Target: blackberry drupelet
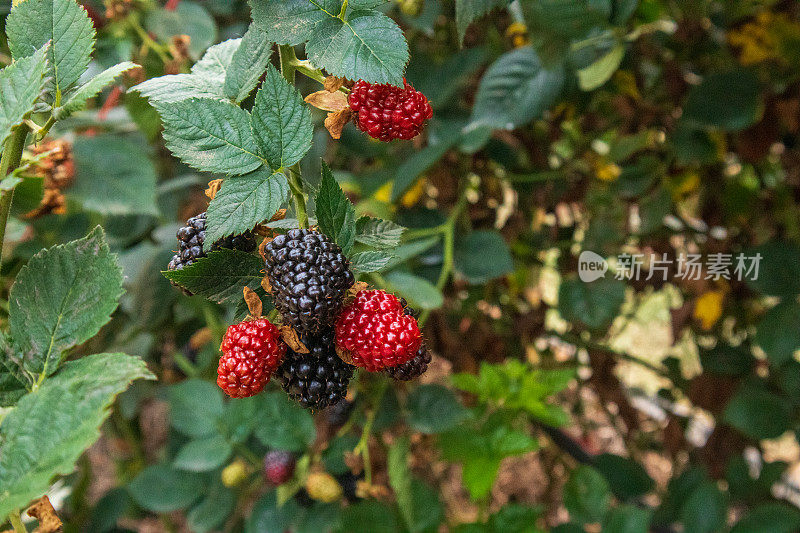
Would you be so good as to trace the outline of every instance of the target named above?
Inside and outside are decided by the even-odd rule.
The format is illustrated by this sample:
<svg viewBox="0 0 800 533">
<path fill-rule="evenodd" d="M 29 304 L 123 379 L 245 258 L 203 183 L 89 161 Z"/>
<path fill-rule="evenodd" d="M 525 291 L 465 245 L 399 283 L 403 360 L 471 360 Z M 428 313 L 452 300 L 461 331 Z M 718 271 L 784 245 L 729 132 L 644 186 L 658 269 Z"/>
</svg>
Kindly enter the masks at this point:
<svg viewBox="0 0 800 533">
<path fill-rule="evenodd" d="M 348 261 L 338 246 L 321 233 L 306 229 L 293 229 L 283 235 L 278 235 L 264 249 L 267 275 L 272 288 L 275 306 L 283 316 L 284 323 L 295 328 L 300 335 L 317 334 L 334 322 L 341 309 L 344 295 L 355 281 Z"/>
<path fill-rule="evenodd" d="M 384 369 L 394 380 L 401 381 L 409 381 L 417 378 L 423 375 L 427 370 L 432 358 L 430 353 L 425 345 L 423 344 L 412 359 L 401 365 Z"/>
<path fill-rule="evenodd" d="M 177 233 L 179 244 L 179 250 L 169 263 L 168 270 L 176 270 L 191 265 L 197 260 L 207 256 L 203 250 L 206 226 L 206 213 L 204 212 L 187 220 L 186 226 L 180 228 Z M 256 238 L 250 231 L 240 235 L 229 236 L 214 243 L 212 251 L 222 248 L 239 250 L 252 253 L 256 248 Z"/>
<path fill-rule="evenodd" d="M 319 336 L 304 339 L 304 343 L 311 353 L 299 354 L 290 349 L 286 353 L 284 360 L 278 371 L 283 388 L 291 398 L 307 408 L 320 409 L 336 404 L 346 396 L 349 382 L 352 379 L 354 368 L 340 359 L 335 350 L 332 331 Z"/>
</svg>

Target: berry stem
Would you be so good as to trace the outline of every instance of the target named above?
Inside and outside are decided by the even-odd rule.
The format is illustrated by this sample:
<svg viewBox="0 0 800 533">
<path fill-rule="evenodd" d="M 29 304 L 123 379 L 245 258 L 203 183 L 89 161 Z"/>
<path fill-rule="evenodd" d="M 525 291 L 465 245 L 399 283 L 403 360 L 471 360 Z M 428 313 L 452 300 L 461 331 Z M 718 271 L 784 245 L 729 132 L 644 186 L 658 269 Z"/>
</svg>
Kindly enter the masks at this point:
<svg viewBox="0 0 800 533">
<path fill-rule="evenodd" d="M 19 167 L 29 130 L 28 126 L 22 125 L 13 131 L 11 135 L 6 142 L 0 161 L 0 179 L 3 179 Z M 13 198 L 14 190 L 14 189 L 0 191 L 0 266 L 2 263 L 2 255 L 7 223 Z"/>
<path fill-rule="evenodd" d="M 284 170 L 285 172 L 293 198 L 299 228 L 303 229 L 308 228 L 309 223 L 306 205 L 306 197 L 304 192 L 300 165 L 298 163 Z M 279 45 L 279 56 L 281 73 L 288 83 L 294 84 L 295 80 L 295 73 L 297 69 L 298 60 L 292 46 L 288 45 Z"/>
<path fill-rule="evenodd" d="M 15 533 L 27 533 L 27 530 L 22 521 L 20 511 L 13 511 L 8 518 L 12 526 Z"/>
</svg>

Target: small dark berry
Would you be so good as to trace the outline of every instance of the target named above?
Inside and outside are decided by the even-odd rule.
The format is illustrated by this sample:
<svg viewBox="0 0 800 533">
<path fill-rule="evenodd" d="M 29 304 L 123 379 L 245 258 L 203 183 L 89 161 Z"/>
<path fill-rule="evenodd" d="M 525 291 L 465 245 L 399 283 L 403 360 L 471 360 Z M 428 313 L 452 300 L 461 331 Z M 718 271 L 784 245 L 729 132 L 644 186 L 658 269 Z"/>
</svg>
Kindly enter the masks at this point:
<svg viewBox="0 0 800 533">
<path fill-rule="evenodd" d="M 335 428 L 343 426 L 349 419 L 355 405 L 356 404 L 345 399 L 343 399 L 333 405 L 328 409 L 327 416 L 327 420 L 329 425 Z"/>
<path fill-rule="evenodd" d="M 400 381 L 409 381 L 417 378 L 423 375 L 427 370 L 432 359 L 431 355 L 426 346 L 422 345 L 417 352 L 416 356 L 407 362 L 398 366 L 386 368 L 385 371 L 394 379 Z"/>
</svg>

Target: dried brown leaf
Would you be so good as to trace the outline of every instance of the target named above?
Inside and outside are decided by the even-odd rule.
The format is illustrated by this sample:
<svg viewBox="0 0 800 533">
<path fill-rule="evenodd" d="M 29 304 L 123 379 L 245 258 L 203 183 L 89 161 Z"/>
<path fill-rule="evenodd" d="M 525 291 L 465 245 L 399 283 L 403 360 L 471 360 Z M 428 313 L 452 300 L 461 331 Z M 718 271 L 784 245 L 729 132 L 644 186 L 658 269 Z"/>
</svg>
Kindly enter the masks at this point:
<svg viewBox="0 0 800 533">
<path fill-rule="evenodd" d="M 279 327 L 281 336 L 288 346 L 295 352 L 301 354 L 305 354 L 310 353 L 309 349 L 301 342 L 298 334 L 291 326 L 283 325 Z"/>
<path fill-rule="evenodd" d="M 325 89 L 330 92 L 336 92 L 345 84 L 346 78 L 333 76 L 329 76 L 325 78 L 323 85 Z"/>
<path fill-rule="evenodd" d="M 262 316 L 263 308 L 263 304 L 260 298 L 257 293 L 248 287 L 243 287 L 243 293 L 244 299 L 248 307 L 249 312 L 251 317 L 258 318 Z"/>
<path fill-rule="evenodd" d="M 326 90 L 322 90 L 309 94 L 305 99 L 306 103 L 323 110 L 333 112 L 338 112 L 343 110 L 349 108 L 347 96 L 343 93 L 338 91 L 334 92 L 330 92 Z"/>
<path fill-rule="evenodd" d="M 329 113 L 324 122 L 324 125 L 333 139 L 340 139 L 343 130 L 352 117 L 352 111 L 349 107 L 340 111 Z"/>
<path fill-rule="evenodd" d="M 63 525 L 51 503 L 47 495 L 35 501 L 31 507 L 27 511 L 28 515 L 38 520 L 39 525 L 34 531 L 34 533 L 55 533 L 61 531 Z"/>
<path fill-rule="evenodd" d="M 209 182 L 208 187 L 205 192 L 206 196 L 211 200 L 213 200 L 215 196 L 220 189 L 223 183 L 223 179 L 217 179 Z"/>
<path fill-rule="evenodd" d="M 353 365 L 353 359 L 352 354 L 348 351 L 338 346 L 337 345 L 335 349 L 339 358 L 343 361 L 348 364 Z"/>
</svg>

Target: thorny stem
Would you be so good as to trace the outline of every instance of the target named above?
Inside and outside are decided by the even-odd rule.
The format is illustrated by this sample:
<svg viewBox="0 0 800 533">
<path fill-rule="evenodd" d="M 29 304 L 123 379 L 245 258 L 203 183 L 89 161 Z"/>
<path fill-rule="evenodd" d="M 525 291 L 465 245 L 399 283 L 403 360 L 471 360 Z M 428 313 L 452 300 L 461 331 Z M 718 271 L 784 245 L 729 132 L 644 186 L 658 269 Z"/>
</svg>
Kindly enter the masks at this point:
<svg viewBox="0 0 800 533">
<path fill-rule="evenodd" d="M 9 515 L 9 520 L 12 526 L 15 533 L 27 533 L 27 530 L 22 521 L 20 512 L 14 511 Z"/>
<path fill-rule="evenodd" d="M 19 167 L 21 161 L 26 139 L 29 129 L 25 124 L 13 131 L 11 135 L 6 142 L 0 162 L 0 179 L 4 178 Z M 0 191 L 0 266 L 2 263 L 2 255 L 7 223 L 13 198 L 14 190 Z"/>
<path fill-rule="evenodd" d="M 300 165 L 298 163 L 284 170 L 288 181 L 294 204 L 299 226 L 302 229 L 309 226 L 306 204 L 306 197 L 303 188 Z M 279 54 L 281 73 L 288 83 L 294 84 L 298 61 L 293 48 L 289 45 L 279 45 Z"/>
</svg>

